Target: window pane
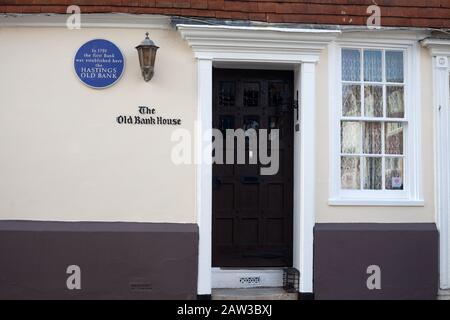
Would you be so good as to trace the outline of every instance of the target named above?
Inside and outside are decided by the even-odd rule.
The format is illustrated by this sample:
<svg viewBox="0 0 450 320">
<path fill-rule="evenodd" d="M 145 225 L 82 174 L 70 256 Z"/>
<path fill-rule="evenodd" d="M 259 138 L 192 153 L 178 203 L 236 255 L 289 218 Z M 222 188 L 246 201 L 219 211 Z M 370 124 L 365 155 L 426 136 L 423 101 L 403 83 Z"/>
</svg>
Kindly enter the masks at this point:
<svg viewBox="0 0 450 320">
<path fill-rule="evenodd" d="M 260 126 L 258 117 L 252 116 L 247 116 L 245 117 L 244 118 L 244 131 L 251 129 L 253 129 L 258 130 Z"/>
<path fill-rule="evenodd" d="M 361 153 L 361 123 L 357 122 L 343 121 L 341 125 L 341 149 L 342 153 Z"/>
<path fill-rule="evenodd" d="M 381 122 L 364 122 L 364 138 L 363 145 L 364 153 L 369 154 L 381 154 L 381 140 L 382 142 L 381 133 Z"/>
<path fill-rule="evenodd" d="M 372 50 L 364 50 L 364 81 L 382 82 L 382 51 Z"/>
<path fill-rule="evenodd" d="M 370 117 L 383 117 L 383 90 L 382 86 L 378 86 L 366 85 L 364 88 L 364 104 L 365 116 Z"/>
<path fill-rule="evenodd" d="M 219 85 L 218 101 L 220 106 L 234 106 L 235 104 L 235 83 L 233 82 L 225 82 L 221 81 Z"/>
<path fill-rule="evenodd" d="M 269 106 L 272 107 L 277 107 L 281 109 L 287 105 L 289 100 L 289 91 L 288 84 L 284 82 L 279 82 L 271 81 L 268 86 L 269 96 Z"/>
<path fill-rule="evenodd" d="M 246 137 L 250 137 L 257 133 L 260 127 L 259 117 L 255 116 L 245 116 L 244 119 L 244 124 L 243 122 L 245 134 Z M 248 131 L 246 130 L 251 130 L 249 129 L 253 129 L 256 131 Z M 246 138 L 246 146 L 249 142 Z"/>
<path fill-rule="evenodd" d="M 388 86 L 386 87 L 387 103 L 387 117 L 399 118 L 403 118 L 404 116 L 404 88 L 401 86 Z"/>
<path fill-rule="evenodd" d="M 364 189 L 374 189 L 378 190 L 382 188 L 382 157 L 365 157 L 364 160 Z"/>
<path fill-rule="evenodd" d="M 360 59 L 360 51 L 352 49 L 342 49 L 342 80 L 347 81 L 359 81 L 360 79 L 361 64 Z"/>
<path fill-rule="evenodd" d="M 403 82 L 404 77 L 403 74 L 403 52 L 399 51 L 386 51 L 386 81 L 389 82 Z"/>
<path fill-rule="evenodd" d="M 390 190 L 394 189 L 403 190 L 403 158 L 398 157 L 392 158 L 387 157 L 385 160 L 385 188 Z"/>
<path fill-rule="evenodd" d="M 278 130 L 278 134 L 280 138 L 283 136 L 283 126 L 284 128 L 283 121 L 284 117 L 274 116 L 270 116 L 269 119 L 269 138 L 271 137 L 270 134 L 270 133 L 272 129 L 276 129 Z"/>
<path fill-rule="evenodd" d="M 245 82 L 243 86 L 243 102 L 244 106 L 249 107 L 255 107 L 259 105 L 259 94 L 260 90 L 259 83 L 255 82 Z"/>
<path fill-rule="evenodd" d="M 234 117 L 232 116 L 220 116 L 219 120 L 220 122 L 220 130 L 221 130 L 223 134 L 225 134 L 227 129 L 234 129 Z"/>
<path fill-rule="evenodd" d="M 403 154 L 403 123 L 397 122 L 386 122 L 385 125 L 385 154 Z"/>
<path fill-rule="evenodd" d="M 341 187 L 344 189 L 360 189 L 360 158 L 352 156 L 350 157 L 344 155 L 341 159 Z"/>
<path fill-rule="evenodd" d="M 361 116 L 361 90 L 359 85 L 343 85 L 342 94 L 343 112 L 342 110 L 343 116 Z"/>
</svg>

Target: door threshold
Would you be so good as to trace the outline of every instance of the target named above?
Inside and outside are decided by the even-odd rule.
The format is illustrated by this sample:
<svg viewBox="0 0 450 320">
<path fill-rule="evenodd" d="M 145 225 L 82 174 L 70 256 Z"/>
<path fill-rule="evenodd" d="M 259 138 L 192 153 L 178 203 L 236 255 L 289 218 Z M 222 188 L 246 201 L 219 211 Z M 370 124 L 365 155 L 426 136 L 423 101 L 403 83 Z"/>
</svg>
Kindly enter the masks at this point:
<svg viewBox="0 0 450 320">
<path fill-rule="evenodd" d="M 271 288 L 260 287 L 262 288 L 229 289 L 213 289 L 211 297 L 212 300 L 298 300 L 298 292 L 292 293 L 288 292 L 279 287 Z"/>
<path fill-rule="evenodd" d="M 283 272 L 284 268 L 216 268 L 212 268 L 212 288 L 221 289 L 234 289 L 257 288 L 263 287 L 266 288 L 278 288 L 283 286 Z"/>
</svg>

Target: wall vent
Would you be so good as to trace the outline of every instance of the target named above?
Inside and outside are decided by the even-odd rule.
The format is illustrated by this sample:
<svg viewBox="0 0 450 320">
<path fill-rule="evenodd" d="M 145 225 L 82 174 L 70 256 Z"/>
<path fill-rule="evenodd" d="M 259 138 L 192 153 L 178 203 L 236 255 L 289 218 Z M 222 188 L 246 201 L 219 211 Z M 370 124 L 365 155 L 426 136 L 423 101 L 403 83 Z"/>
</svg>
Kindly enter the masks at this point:
<svg viewBox="0 0 450 320">
<path fill-rule="evenodd" d="M 240 279 L 239 280 L 241 285 L 251 286 L 255 286 L 260 284 L 261 282 L 261 277 L 259 276 L 251 276 L 249 277 L 240 277 Z"/>
</svg>

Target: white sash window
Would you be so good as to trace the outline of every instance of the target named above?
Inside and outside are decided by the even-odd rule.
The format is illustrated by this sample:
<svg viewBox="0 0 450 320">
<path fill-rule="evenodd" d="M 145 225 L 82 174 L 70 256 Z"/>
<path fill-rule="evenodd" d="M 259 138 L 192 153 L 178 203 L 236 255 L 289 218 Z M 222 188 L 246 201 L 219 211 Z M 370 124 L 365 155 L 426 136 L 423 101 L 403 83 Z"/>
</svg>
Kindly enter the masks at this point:
<svg viewBox="0 0 450 320">
<path fill-rule="evenodd" d="M 420 116 L 418 93 L 416 88 L 418 80 L 412 75 L 419 70 L 412 64 L 415 59 L 414 48 L 394 45 L 385 47 L 374 44 L 362 46 L 351 43 L 333 47 L 330 54 L 337 63 L 334 67 L 331 95 L 330 136 L 332 146 L 331 191 L 330 204 L 335 205 L 423 205 L 420 193 L 420 160 L 416 153 L 420 148 L 419 120 Z"/>
</svg>

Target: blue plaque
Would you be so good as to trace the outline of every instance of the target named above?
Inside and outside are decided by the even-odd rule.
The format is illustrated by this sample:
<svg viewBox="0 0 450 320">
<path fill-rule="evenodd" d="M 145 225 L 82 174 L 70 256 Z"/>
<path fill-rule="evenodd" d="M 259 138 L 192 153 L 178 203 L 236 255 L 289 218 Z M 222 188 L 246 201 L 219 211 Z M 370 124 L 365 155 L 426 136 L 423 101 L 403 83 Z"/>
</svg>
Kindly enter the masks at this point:
<svg viewBox="0 0 450 320">
<path fill-rule="evenodd" d="M 113 43 L 107 40 L 101 39 L 94 39 L 83 44 L 78 50 L 74 58 L 74 66 L 75 72 L 80 80 L 89 87 L 99 89 L 111 86 L 119 80 L 124 70 L 124 58 L 119 48 Z"/>
</svg>

